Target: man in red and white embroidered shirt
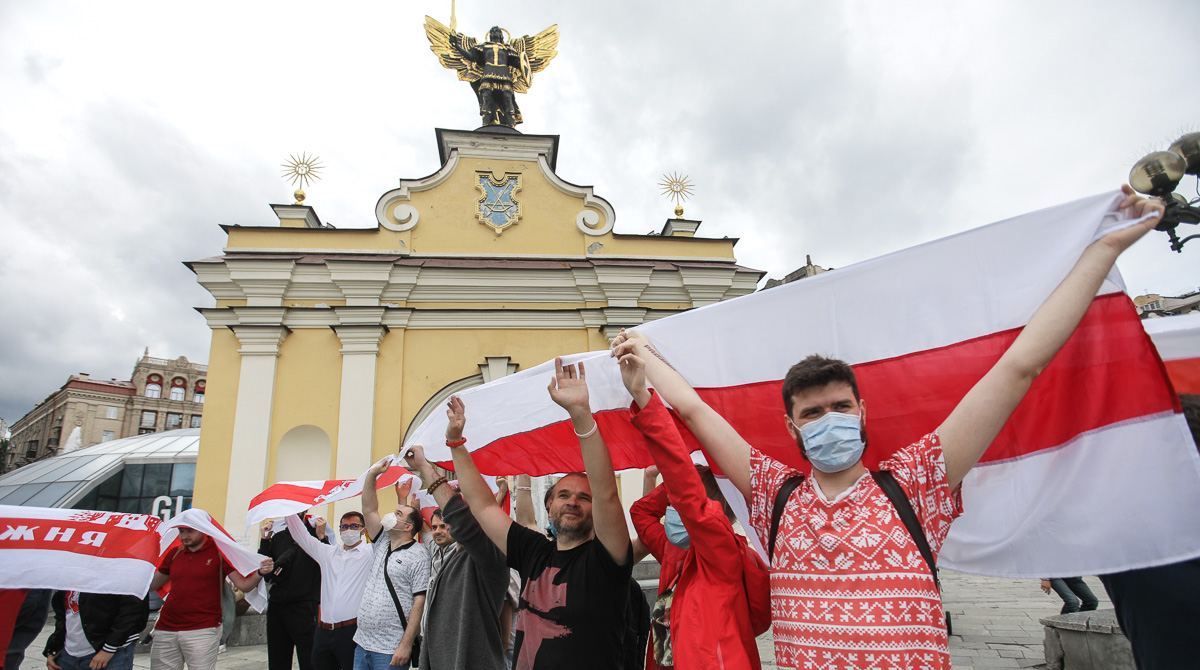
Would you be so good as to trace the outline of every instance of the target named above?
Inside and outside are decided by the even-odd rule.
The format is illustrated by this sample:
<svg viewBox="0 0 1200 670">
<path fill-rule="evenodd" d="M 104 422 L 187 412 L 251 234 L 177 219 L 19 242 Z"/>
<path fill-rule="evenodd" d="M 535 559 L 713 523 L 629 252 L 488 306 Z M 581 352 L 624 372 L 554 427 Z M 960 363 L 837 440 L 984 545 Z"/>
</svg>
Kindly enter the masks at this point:
<svg viewBox="0 0 1200 670">
<path fill-rule="evenodd" d="M 786 427 L 812 468 L 812 476 L 797 479 L 798 472 L 752 448 L 722 417 L 707 405 L 640 334 L 624 333 L 614 340 L 614 355 L 620 358 L 632 348 L 646 348 L 647 377 L 750 503 L 751 524 L 773 556 L 771 585 L 776 664 L 781 668 L 818 668 L 822 670 L 951 668 L 938 584 L 930 569 L 955 517 L 962 512 L 959 485 L 1002 428 L 1031 385 L 1076 328 L 1119 254 L 1157 224 L 1159 216 L 1143 222 L 1111 233 L 1090 245 L 1070 273 L 1047 299 L 992 369 L 970 390 L 938 428 L 880 463 L 879 472 L 869 473 L 862 463 L 867 410 L 850 366 L 838 360 L 811 355 L 790 369 L 782 385 Z M 1128 191 L 1121 208 L 1137 216 L 1163 208 Z M 901 514 L 912 510 L 911 526 L 904 524 Z M 922 540 L 930 550 L 928 559 L 922 555 Z"/>
</svg>

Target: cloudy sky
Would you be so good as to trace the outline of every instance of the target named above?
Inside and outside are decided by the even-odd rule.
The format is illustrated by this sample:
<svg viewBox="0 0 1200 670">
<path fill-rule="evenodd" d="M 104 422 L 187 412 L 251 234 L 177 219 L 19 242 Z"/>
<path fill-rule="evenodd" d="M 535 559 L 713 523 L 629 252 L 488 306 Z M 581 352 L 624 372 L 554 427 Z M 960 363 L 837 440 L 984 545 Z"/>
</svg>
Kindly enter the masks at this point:
<svg viewBox="0 0 1200 670">
<path fill-rule="evenodd" d="M 1200 2 L 1123 2 L 804 2 L 742 3 L 672 0 L 649 2 L 491 2 L 460 0 L 459 29 L 478 35 L 497 22 L 519 36 L 558 23 L 562 37 L 558 57 L 521 100 L 525 132 L 561 135 L 559 173 L 573 183 L 591 184 L 616 207 L 618 232 L 642 233 L 659 228 L 671 211 L 655 184 L 665 171 L 686 172 L 698 186 L 686 214 L 704 220 L 701 235 L 739 237 L 739 261 L 780 277 L 811 256 L 820 265 L 837 267 L 1013 215 L 1118 187 L 1135 159 L 1200 126 L 1199 49 L 1187 27 L 1200 24 Z M 290 201 L 278 164 L 291 152 L 315 151 L 328 167 L 308 198 L 323 219 L 341 227 L 373 227 L 375 200 L 402 177 L 422 177 L 438 168 L 433 128 L 473 128 L 479 124 L 471 89 L 435 62 L 422 30 L 423 14 L 448 22 L 450 2 L 47 2 L 3 0 L 0 14 L 0 416 L 13 422 L 75 372 L 125 378 L 146 345 L 155 355 L 207 361 L 209 330 L 193 309 L 211 301 L 180 261 L 219 254 L 224 237 L 217 224 L 271 224 L 268 203 Z M 1131 291 L 1173 294 L 1200 287 L 1200 244 L 1174 255 L 1157 233 L 1130 250 L 1120 263 Z"/>
</svg>

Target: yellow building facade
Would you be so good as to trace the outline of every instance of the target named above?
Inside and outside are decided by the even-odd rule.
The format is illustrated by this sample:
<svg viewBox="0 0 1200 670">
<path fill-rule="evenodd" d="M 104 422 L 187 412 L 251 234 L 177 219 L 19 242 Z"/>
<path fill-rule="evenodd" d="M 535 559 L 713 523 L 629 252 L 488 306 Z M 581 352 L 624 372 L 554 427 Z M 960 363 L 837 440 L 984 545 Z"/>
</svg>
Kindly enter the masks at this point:
<svg viewBox="0 0 1200 670">
<path fill-rule="evenodd" d="M 698 221 L 669 218 L 659 235 L 614 234 L 615 209 L 590 187 L 574 185 L 555 174 L 559 137 L 530 135 L 495 127 L 473 131 L 438 130 L 436 136 L 442 168 L 425 178 L 405 179 L 378 199 L 375 228 L 336 229 L 322 223 L 312 206 L 273 205 L 278 221 L 268 226 L 226 226 L 228 240 L 221 256 L 187 263 L 215 300 L 215 307 L 200 309 L 213 333 L 193 505 L 210 511 L 235 536 L 242 534 L 248 501 L 274 481 L 356 478 L 371 462 L 397 450 L 408 430 L 455 392 L 568 353 L 602 349 L 619 329 L 753 291 L 763 273 L 736 265 L 734 240 L 695 237 Z M 622 487 L 627 504 L 641 493 L 639 476 Z"/>
</svg>

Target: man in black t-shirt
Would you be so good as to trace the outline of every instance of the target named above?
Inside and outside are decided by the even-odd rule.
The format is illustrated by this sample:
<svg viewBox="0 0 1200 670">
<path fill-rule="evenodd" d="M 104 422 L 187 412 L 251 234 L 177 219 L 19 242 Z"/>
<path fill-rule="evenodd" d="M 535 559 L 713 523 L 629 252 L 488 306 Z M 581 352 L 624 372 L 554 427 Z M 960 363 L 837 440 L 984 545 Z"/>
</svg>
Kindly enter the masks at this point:
<svg viewBox="0 0 1200 670">
<path fill-rule="evenodd" d="M 583 364 L 565 365 L 557 358 L 555 378 L 549 389 L 552 400 L 568 412 L 581 446 L 583 464 L 589 474 L 573 473 L 562 478 L 552 488 L 549 505 L 549 521 L 556 534 L 553 540 L 513 522 L 499 506 L 464 447 L 465 406 L 456 396 L 448 404 L 446 440 L 451 452 L 462 493 L 471 511 L 492 542 L 506 555 L 508 565 L 519 572 L 523 581 L 517 612 L 514 669 L 527 670 L 571 668 L 575 670 L 616 670 L 621 667 L 625 615 L 633 562 L 629 533 L 618 495 L 611 459 L 591 413 Z M 430 494 L 445 482 L 439 479 L 428 486 Z"/>
</svg>

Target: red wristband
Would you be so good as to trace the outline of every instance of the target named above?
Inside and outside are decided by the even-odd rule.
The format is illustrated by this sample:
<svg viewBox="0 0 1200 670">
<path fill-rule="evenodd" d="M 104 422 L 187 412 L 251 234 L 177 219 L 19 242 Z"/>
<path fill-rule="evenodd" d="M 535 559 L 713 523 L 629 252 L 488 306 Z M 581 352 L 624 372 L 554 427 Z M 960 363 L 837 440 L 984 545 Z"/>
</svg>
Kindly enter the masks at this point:
<svg viewBox="0 0 1200 670">
<path fill-rule="evenodd" d="M 467 441 L 465 437 L 453 441 L 449 440 L 446 440 L 445 444 L 447 447 L 454 448 L 461 447 L 465 445 Z"/>
</svg>

